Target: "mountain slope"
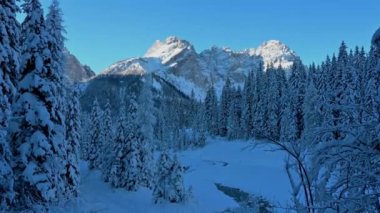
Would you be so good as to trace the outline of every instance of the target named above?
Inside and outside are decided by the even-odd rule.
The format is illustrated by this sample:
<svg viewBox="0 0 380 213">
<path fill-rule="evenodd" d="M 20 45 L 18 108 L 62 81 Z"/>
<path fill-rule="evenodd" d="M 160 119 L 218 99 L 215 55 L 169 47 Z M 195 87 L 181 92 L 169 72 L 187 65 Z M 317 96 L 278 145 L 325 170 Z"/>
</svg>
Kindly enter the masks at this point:
<svg viewBox="0 0 380 213">
<path fill-rule="evenodd" d="M 132 58 L 126 60 L 120 61 L 112 65 L 105 70 L 100 74 L 105 75 L 143 75 L 149 73 L 155 72 L 159 72 L 165 69 L 167 69 L 161 64 L 161 60 L 156 58 Z"/>
</svg>

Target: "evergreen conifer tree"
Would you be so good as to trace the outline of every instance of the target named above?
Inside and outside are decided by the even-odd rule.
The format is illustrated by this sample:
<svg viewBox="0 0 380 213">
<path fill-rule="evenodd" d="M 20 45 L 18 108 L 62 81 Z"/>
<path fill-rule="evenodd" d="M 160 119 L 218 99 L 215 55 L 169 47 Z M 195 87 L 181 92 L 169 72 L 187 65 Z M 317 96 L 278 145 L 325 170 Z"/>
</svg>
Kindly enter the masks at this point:
<svg viewBox="0 0 380 213">
<path fill-rule="evenodd" d="M 230 106 L 232 103 L 232 91 L 230 79 L 227 79 L 222 91 L 220 104 L 219 115 L 219 135 L 223 137 L 227 137 L 228 118 L 230 114 Z"/>
<path fill-rule="evenodd" d="M 184 184 L 183 175 L 184 170 L 179 161 L 177 157 L 177 155 L 174 155 L 173 163 L 171 170 L 171 176 L 170 180 L 172 187 L 172 188 L 169 194 L 169 201 L 175 203 L 185 202 L 187 196 L 186 191 Z"/>
<path fill-rule="evenodd" d="M 112 154 L 110 157 L 111 161 L 110 169 L 108 170 L 109 174 L 106 175 L 112 186 L 118 188 L 126 186 L 125 177 L 126 170 L 128 169 L 125 162 L 125 158 L 127 154 L 128 148 L 128 144 L 126 140 L 127 130 L 126 107 L 122 106 L 120 113 L 116 131 L 116 135 L 115 140 L 112 144 Z"/>
<path fill-rule="evenodd" d="M 142 90 L 140 93 L 138 101 L 139 101 L 139 106 L 137 112 L 137 120 L 136 120 L 140 133 L 141 131 L 142 137 L 140 143 L 140 160 L 141 162 L 140 181 L 143 186 L 150 187 L 152 186 L 153 172 L 153 164 L 152 166 L 153 158 L 153 149 L 154 131 L 154 127 L 156 124 L 155 110 L 153 97 L 152 90 L 152 86 L 153 80 L 152 75 L 147 75 L 144 80 Z"/>
<path fill-rule="evenodd" d="M 281 68 L 277 69 L 273 68 L 271 65 L 266 72 L 268 84 L 267 105 L 268 103 L 267 110 L 267 114 L 268 118 L 265 123 L 266 132 L 265 135 L 270 138 L 277 140 L 280 138 L 280 131 L 281 113 L 283 108 L 282 105 L 283 104 L 282 99 L 282 93 L 284 90 L 285 80 L 284 72 Z"/>
<path fill-rule="evenodd" d="M 89 148 L 90 137 L 91 127 L 92 123 L 90 117 L 91 117 L 90 114 L 91 113 L 83 112 L 80 117 L 80 121 L 82 125 L 82 126 L 80 134 L 80 159 L 88 161 L 89 159 L 89 154 L 90 146 Z"/>
<path fill-rule="evenodd" d="M 80 109 L 79 96 L 78 92 L 75 88 L 73 91 L 67 108 L 68 114 L 66 118 L 66 129 L 67 151 L 67 160 L 65 173 L 66 181 L 66 195 L 69 197 L 77 197 L 79 192 L 80 174 L 79 168 L 80 144 L 81 121 L 80 120 Z"/>
<path fill-rule="evenodd" d="M 56 74 L 57 82 L 56 80 L 55 88 L 58 94 L 61 94 L 55 98 L 57 99 L 59 110 L 63 117 L 69 116 L 67 100 L 68 99 L 67 94 L 68 87 L 64 72 L 65 68 L 64 45 L 65 38 L 64 36 L 65 30 L 63 26 L 62 13 L 59 4 L 58 0 L 53 0 L 51 5 L 49 6 L 49 10 L 46 19 L 46 30 L 49 35 L 49 39 L 48 44 L 52 59 L 51 63 L 51 67 Z M 68 179 L 67 172 L 67 165 L 70 165 L 72 169 L 78 169 L 78 161 L 71 159 L 71 162 L 68 162 L 68 154 L 74 154 L 67 151 L 74 148 L 68 146 L 68 143 L 66 143 L 66 149 L 64 153 L 60 156 L 62 164 L 66 165 L 66 168 L 61 171 L 61 177 L 66 183 L 63 189 L 59 189 L 64 193 L 69 191 L 73 192 L 71 186 L 73 186 L 67 182 L 73 181 Z M 68 199 L 69 194 L 65 195 L 62 199 Z M 69 156 L 72 158 L 74 156 Z M 66 121 L 64 124 L 66 125 Z"/>
<path fill-rule="evenodd" d="M 157 163 L 157 170 L 155 183 L 153 193 L 154 202 L 159 203 L 163 201 L 168 201 L 174 203 L 184 202 L 188 196 L 188 194 L 185 189 L 183 181 L 183 169 L 175 155 L 174 160 L 165 149 L 160 155 L 159 159 Z"/>
<path fill-rule="evenodd" d="M 143 137 L 137 124 L 137 105 L 136 101 L 132 98 L 129 105 L 128 110 L 128 122 L 126 128 L 126 135 L 125 142 L 127 145 L 127 150 L 125 151 L 124 162 L 126 170 L 124 173 L 125 188 L 130 191 L 134 191 L 137 190 L 141 180 L 140 175 L 142 163 L 141 162 L 141 142 Z"/>
<path fill-rule="evenodd" d="M 91 119 L 90 134 L 88 152 L 88 156 L 89 168 L 92 169 L 99 169 L 101 164 L 101 151 L 103 139 L 102 137 L 101 120 L 101 116 L 102 116 L 100 107 L 96 98 L 93 103 L 90 119 Z"/>
<path fill-rule="evenodd" d="M 253 109 L 255 97 L 254 93 L 254 89 L 255 85 L 254 84 L 254 80 L 255 80 L 253 72 L 250 72 L 245 82 L 242 97 L 242 107 L 241 126 L 243 135 L 245 139 L 248 139 L 254 135 L 252 134 L 253 128 L 253 119 L 254 113 Z"/>
<path fill-rule="evenodd" d="M 314 139 L 317 134 L 315 131 L 322 125 L 322 118 L 323 118 L 321 106 L 321 96 L 320 92 L 316 87 L 314 81 L 310 80 L 306 90 L 303 108 L 304 116 L 304 132 L 303 137 L 305 142 L 308 141 L 316 141 Z"/>
<path fill-rule="evenodd" d="M 254 137 L 259 138 L 263 138 L 265 135 L 266 128 L 265 127 L 265 123 L 268 117 L 268 108 L 267 110 L 268 96 L 267 92 L 268 86 L 268 82 L 267 75 L 264 73 L 263 68 L 263 64 L 261 64 L 260 68 L 257 72 L 255 78 L 254 100 L 253 103 L 253 130 L 252 132 Z"/>
<path fill-rule="evenodd" d="M 285 111 L 282 116 L 283 121 L 282 129 L 282 136 L 283 140 L 292 141 L 300 140 L 304 129 L 304 112 L 303 107 L 305 95 L 306 86 L 306 82 L 307 78 L 305 69 L 302 63 L 296 61 L 293 65 L 288 83 L 287 92 L 286 96 L 284 96 L 284 104 L 286 104 Z"/>
<path fill-rule="evenodd" d="M 241 123 L 242 108 L 241 103 L 242 105 L 242 99 L 241 90 L 239 87 L 238 89 L 233 91 L 232 94 L 232 98 L 228 116 L 227 135 L 229 139 L 235 139 L 242 138 L 242 127 L 240 121 Z"/>
<path fill-rule="evenodd" d="M 23 5 L 23 9 L 26 14 L 26 18 L 22 24 L 21 55 L 21 68 L 19 88 L 19 93 L 13 106 L 14 112 L 12 124 L 10 129 L 15 158 L 13 169 L 16 175 L 15 186 L 17 190 L 17 207 L 21 209 L 26 208 L 38 208 L 53 202 L 59 202 L 58 198 L 63 197 L 62 192 L 64 182 L 61 175 L 66 161 L 65 121 L 60 105 L 62 96 L 59 89 L 62 84 L 61 74 L 55 70 L 54 59 L 51 51 L 49 47 L 55 41 L 47 31 L 41 6 L 39 0 L 28 0 Z"/>
<path fill-rule="evenodd" d="M 168 199 L 168 195 L 169 191 L 168 185 L 170 182 L 170 170 L 172 166 L 172 163 L 169 155 L 166 149 L 160 154 L 160 156 L 157 162 L 157 168 L 155 182 L 153 192 L 153 198 L 155 203 L 159 203 L 163 200 L 164 200 Z"/>
<path fill-rule="evenodd" d="M 214 87 L 212 86 L 207 92 L 206 98 L 205 101 L 205 117 L 209 134 L 213 135 L 217 135 L 218 133 L 218 106 L 216 94 Z"/>
<path fill-rule="evenodd" d="M 102 135 L 103 141 L 101 147 L 102 150 L 100 155 L 102 160 L 101 165 L 103 179 L 107 182 L 108 182 L 108 178 L 109 170 L 111 167 L 112 162 L 111 154 L 112 156 L 113 138 L 113 128 L 112 121 L 111 108 L 109 100 L 107 100 L 105 107 L 104 113 L 102 116 Z"/>
<path fill-rule="evenodd" d="M 11 104 L 13 103 L 16 93 L 16 89 L 19 71 L 19 59 L 20 55 L 19 50 L 19 43 L 20 27 L 16 17 L 16 13 L 18 8 L 14 0 L 0 2 L 0 48 L 0 209 L 8 210 L 13 201 L 15 193 L 14 192 L 14 174 L 11 165 L 13 158 L 8 138 L 8 129 L 11 112 Z"/>
</svg>

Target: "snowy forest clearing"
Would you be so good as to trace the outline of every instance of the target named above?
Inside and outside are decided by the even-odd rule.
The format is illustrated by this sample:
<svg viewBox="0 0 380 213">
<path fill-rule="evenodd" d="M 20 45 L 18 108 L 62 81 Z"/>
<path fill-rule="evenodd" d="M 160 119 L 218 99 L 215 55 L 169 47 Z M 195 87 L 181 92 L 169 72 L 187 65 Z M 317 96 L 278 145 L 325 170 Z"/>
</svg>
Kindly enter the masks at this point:
<svg viewBox="0 0 380 213">
<path fill-rule="evenodd" d="M 100 171 L 89 171 L 86 163 L 82 161 L 81 166 L 81 170 L 82 184 L 80 188 L 81 193 L 78 204 L 74 207 L 65 210 L 65 212 L 168 212 L 222 212 L 227 209 L 239 207 L 239 204 L 219 190 L 214 184 L 218 183 L 228 186 L 237 188 L 255 195 L 262 196 L 273 204 L 280 204 L 285 205 L 289 200 L 291 191 L 286 174 L 283 168 L 283 161 L 284 155 L 280 152 L 272 152 L 269 145 L 260 144 L 254 147 L 252 143 L 241 141 L 226 142 L 226 141 L 214 139 L 209 142 L 204 148 L 195 150 L 190 150 L 178 153 L 181 163 L 186 167 L 185 178 L 185 186 L 192 186 L 193 198 L 186 203 L 180 204 L 162 203 L 164 204 L 153 204 L 151 191 L 145 188 L 141 188 L 136 192 L 130 192 L 123 189 L 117 189 L 113 188 L 107 183 L 103 182 Z"/>
</svg>

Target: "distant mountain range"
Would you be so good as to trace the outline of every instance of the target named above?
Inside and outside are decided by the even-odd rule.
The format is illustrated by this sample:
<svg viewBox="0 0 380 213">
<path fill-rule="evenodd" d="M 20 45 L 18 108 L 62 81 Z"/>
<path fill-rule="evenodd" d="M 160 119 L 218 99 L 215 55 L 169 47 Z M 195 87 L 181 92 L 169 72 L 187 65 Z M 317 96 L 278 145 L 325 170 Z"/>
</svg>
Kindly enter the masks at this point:
<svg viewBox="0 0 380 213">
<path fill-rule="evenodd" d="M 226 80 L 229 78 L 234 86 L 243 86 L 245 79 L 250 71 L 256 71 L 262 63 L 266 69 L 271 63 L 274 67 L 282 66 L 285 70 L 289 70 L 293 63 L 300 60 L 294 51 L 280 41 L 272 40 L 265 42 L 257 48 L 252 48 L 240 51 L 234 51 L 228 48 L 222 48 L 214 46 L 198 54 L 190 42 L 173 36 L 161 41 L 156 41 L 143 57 L 132 58 L 120 61 L 113 64 L 98 75 L 97 75 L 87 66 L 81 64 L 77 58 L 68 51 L 65 52 L 66 58 L 66 68 L 68 77 L 74 82 L 82 82 L 83 93 L 81 99 L 82 110 L 89 111 L 96 97 L 102 106 L 109 100 L 116 113 L 123 100 L 120 100 L 120 93 L 124 94 L 123 99 L 128 101 L 132 95 L 138 95 L 142 84 L 141 77 L 147 74 L 154 75 L 153 90 L 155 94 L 165 97 L 178 97 L 184 100 L 191 96 L 192 90 L 197 100 L 204 100 L 207 91 L 213 84 L 219 97 Z"/>
<path fill-rule="evenodd" d="M 294 62 L 300 59 L 293 50 L 281 42 L 276 40 L 272 40 L 265 42 L 257 48 L 252 48 L 240 51 L 233 51 L 228 48 L 212 47 L 198 54 L 191 43 L 173 36 L 163 41 L 156 41 L 143 57 L 132 58 L 117 62 L 112 65 L 103 71 L 99 76 L 105 76 L 110 75 L 114 76 L 143 75 L 147 73 L 153 73 L 172 85 L 185 94 L 190 95 L 192 90 L 200 100 L 205 97 L 207 89 L 212 85 L 216 88 L 217 94 L 220 95 L 223 85 L 228 77 L 235 86 L 243 85 L 245 78 L 251 70 L 257 70 L 261 62 L 266 68 L 270 63 L 275 67 L 281 66 L 285 69 L 289 69 Z"/>
</svg>

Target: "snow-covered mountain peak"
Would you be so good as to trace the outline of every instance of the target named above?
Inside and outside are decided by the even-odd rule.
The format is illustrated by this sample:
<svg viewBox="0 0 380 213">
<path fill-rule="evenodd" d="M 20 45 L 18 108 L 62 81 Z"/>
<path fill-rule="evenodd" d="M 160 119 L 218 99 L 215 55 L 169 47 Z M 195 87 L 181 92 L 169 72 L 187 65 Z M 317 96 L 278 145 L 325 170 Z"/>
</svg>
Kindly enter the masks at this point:
<svg viewBox="0 0 380 213">
<path fill-rule="evenodd" d="M 286 45 L 285 44 L 278 40 L 270 40 L 265 42 L 257 48 L 255 49 L 250 49 L 249 48 L 248 53 L 253 56 L 259 56 L 263 59 L 265 67 L 267 67 L 271 64 L 273 64 L 273 66 L 277 68 L 281 65 L 282 67 L 286 69 L 290 68 L 292 64 L 296 61 L 300 60 L 296 53 L 292 50 Z"/>
<path fill-rule="evenodd" d="M 262 55 L 269 55 L 276 56 L 283 55 L 294 54 L 295 55 L 294 51 L 293 51 L 287 46 L 280 41 L 278 40 L 270 40 L 265 42 L 256 49 L 256 53 Z"/>
<path fill-rule="evenodd" d="M 185 52 L 195 52 L 194 47 L 187 41 L 174 36 L 171 36 L 164 40 L 166 41 L 161 41 L 157 40 L 153 45 L 146 53 L 143 57 L 152 57 L 159 58 L 161 59 L 163 64 L 167 64 L 168 63 L 177 56 Z"/>
<path fill-rule="evenodd" d="M 180 37 L 174 36 L 170 36 L 165 39 L 165 43 L 169 44 L 174 43 L 185 43 L 189 44 L 189 42 L 185 40 L 178 38 Z"/>
</svg>

